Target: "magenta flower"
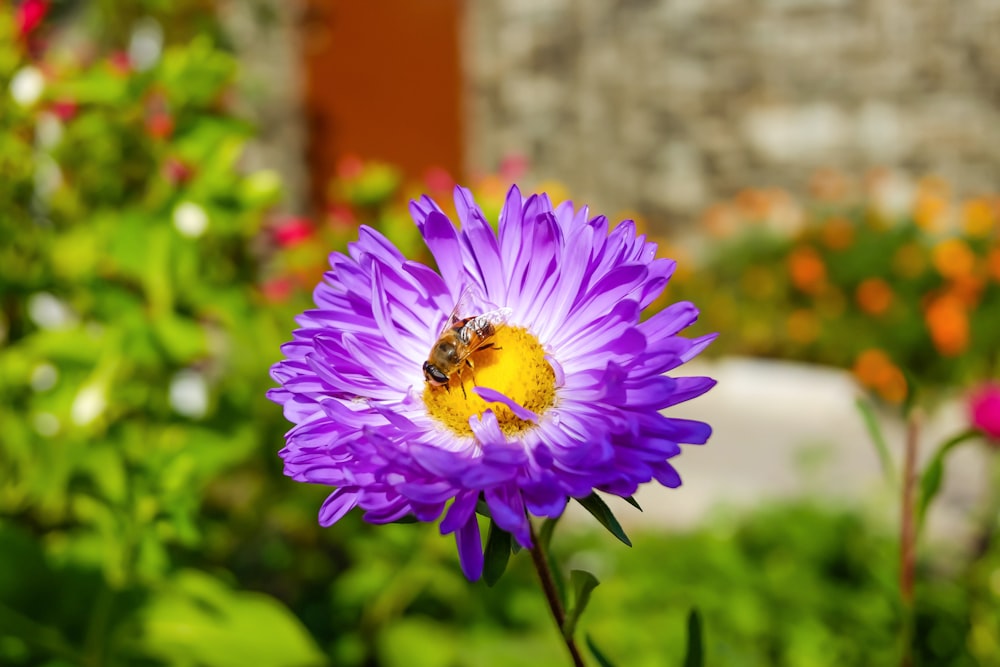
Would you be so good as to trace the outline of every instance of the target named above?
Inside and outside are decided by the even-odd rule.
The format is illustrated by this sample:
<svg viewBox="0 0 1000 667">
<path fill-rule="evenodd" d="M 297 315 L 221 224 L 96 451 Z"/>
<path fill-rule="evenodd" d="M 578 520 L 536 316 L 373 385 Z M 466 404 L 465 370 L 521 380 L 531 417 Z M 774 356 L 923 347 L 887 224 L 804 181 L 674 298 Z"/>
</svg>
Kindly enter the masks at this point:
<svg viewBox="0 0 1000 667">
<path fill-rule="evenodd" d="M 677 303 L 641 322 L 640 313 L 664 290 L 676 262 L 655 257 L 656 249 L 627 220 L 610 230 L 608 220 L 566 202 L 554 208 L 545 193 L 524 198 L 515 186 L 508 193 L 496 233 L 465 188 L 454 189 L 460 230 L 428 196 L 411 203 L 411 212 L 439 270 L 408 260 L 379 232 L 362 226 L 359 240 L 329 258 L 332 267 L 314 293 L 317 308 L 304 312 L 271 375 L 281 386 L 268 393 L 295 426 L 286 434 L 285 473 L 296 480 L 336 487 L 319 511 L 320 525 L 329 526 L 358 506 L 369 523 L 389 523 L 411 515 L 424 522 L 441 518 L 441 533 L 455 533 L 462 569 L 471 580 L 480 577 L 484 561 L 476 505 L 483 501 L 495 523 L 528 549 L 532 545 L 528 516 L 558 517 L 570 497 L 585 498 L 596 490 L 625 497 L 650 480 L 675 488 L 681 479 L 669 460 L 681 452 L 680 443 L 704 444 L 712 431 L 705 423 L 665 416 L 661 411 L 706 392 L 715 384 L 711 378 L 666 375 L 702 351 L 716 335 L 687 339 L 677 333 L 695 321 L 698 311 L 691 303 Z"/>
<path fill-rule="evenodd" d="M 1000 383 L 990 382 L 979 387 L 969 397 L 968 407 L 971 425 L 992 440 L 1000 444 Z"/>
<path fill-rule="evenodd" d="M 45 18 L 49 10 L 49 3 L 45 0 L 24 0 L 18 7 L 16 13 L 15 22 L 19 36 L 23 39 L 26 39 L 38 28 Z"/>
</svg>

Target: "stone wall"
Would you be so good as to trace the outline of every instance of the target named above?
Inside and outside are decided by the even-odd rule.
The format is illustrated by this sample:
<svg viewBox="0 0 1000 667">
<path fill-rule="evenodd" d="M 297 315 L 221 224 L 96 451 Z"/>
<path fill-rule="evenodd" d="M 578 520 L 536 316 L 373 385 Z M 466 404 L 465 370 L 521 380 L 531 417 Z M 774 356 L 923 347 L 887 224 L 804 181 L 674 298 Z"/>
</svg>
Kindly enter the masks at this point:
<svg viewBox="0 0 1000 667">
<path fill-rule="evenodd" d="M 256 133 L 244 156 L 246 170 L 273 169 L 281 176 L 284 193 L 283 209 L 299 214 L 308 212 L 309 173 L 305 158 L 306 130 L 303 120 L 303 79 L 300 48 L 303 30 L 304 0 L 256 0 L 250 3 L 239 0 L 219 0 L 217 7 L 220 19 L 241 64 L 238 101 L 240 113 L 254 123 Z"/>
<path fill-rule="evenodd" d="M 530 159 L 533 179 L 558 179 L 577 197 L 608 211 L 635 210 L 672 223 L 691 219 L 700 209 L 745 187 L 780 186 L 800 191 L 816 168 L 833 167 L 859 175 L 870 167 L 889 165 L 913 174 L 937 173 L 951 182 L 959 193 L 1000 192 L 1000 0 L 468 0 L 466 40 L 469 127 L 467 164 L 476 169 L 492 170 L 504 155 L 518 153 Z"/>
</svg>

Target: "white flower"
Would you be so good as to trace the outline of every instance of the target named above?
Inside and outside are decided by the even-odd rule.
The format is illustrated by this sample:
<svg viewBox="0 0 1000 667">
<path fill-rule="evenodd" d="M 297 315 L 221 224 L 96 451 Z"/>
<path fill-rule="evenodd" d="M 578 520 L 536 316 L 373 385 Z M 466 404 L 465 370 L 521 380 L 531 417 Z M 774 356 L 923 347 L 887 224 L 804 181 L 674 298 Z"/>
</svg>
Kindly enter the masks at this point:
<svg viewBox="0 0 1000 667">
<path fill-rule="evenodd" d="M 91 423 L 103 413 L 107 405 L 105 390 L 99 385 L 92 384 L 81 388 L 74 400 L 71 409 L 71 418 L 74 423 L 81 426 Z"/>
<path fill-rule="evenodd" d="M 208 389 L 203 375 L 193 370 L 182 370 L 175 374 L 170 383 L 169 390 L 169 400 L 170 404 L 176 412 L 184 416 L 196 419 L 203 417 L 207 411 L 208 401 Z"/>
<path fill-rule="evenodd" d="M 50 363 L 45 362 L 38 365 L 33 369 L 30 379 L 30 383 L 33 390 L 37 392 L 42 392 L 51 389 L 58 382 L 59 374 L 58 369 Z"/>
<path fill-rule="evenodd" d="M 19 105 L 26 107 L 33 105 L 42 95 L 45 85 L 45 80 L 41 70 L 34 66 L 29 65 L 20 69 L 10 81 L 10 91 L 13 98 Z"/>
<path fill-rule="evenodd" d="M 183 235 L 192 238 L 200 237 L 204 233 L 207 228 L 209 221 L 208 215 L 202 207 L 192 202 L 186 201 L 181 203 L 174 209 L 173 216 L 173 223 L 176 229 Z"/>
<path fill-rule="evenodd" d="M 163 44 L 163 31 L 159 22 L 152 18 L 147 17 L 137 21 L 132 30 L 128 47 L 129 60 L 136 70 L 143 71 L 151 68 L 157 63 L 161 56 Z"/>
<path fill-rule="evenodd" d="M 40 112 L 37 117 L 35 131 L 35 135 L 36 145 L 42 149 L 50 149 L 59 143 L 63 135 L 63 125 L 58 116 L 50 112 Z"/>
<path fill-rule="evenodd" d="M 53 414 L 46 412 L 34 414 L 32 419 L 33 425 L 37 433 L 45 437 L 50 437 L 56 435 L 61 428 L 61 424 L 58 418 Z"/>
<path fill-rule="evenodd" d="M 28 314 L 31 320 L 42 329 L 54 329 L 63 328 L 76 322 L 76 316 L 65 303 L 50 293 L 46 292 L 36 292 L 28 298 Z"/>
</svg>

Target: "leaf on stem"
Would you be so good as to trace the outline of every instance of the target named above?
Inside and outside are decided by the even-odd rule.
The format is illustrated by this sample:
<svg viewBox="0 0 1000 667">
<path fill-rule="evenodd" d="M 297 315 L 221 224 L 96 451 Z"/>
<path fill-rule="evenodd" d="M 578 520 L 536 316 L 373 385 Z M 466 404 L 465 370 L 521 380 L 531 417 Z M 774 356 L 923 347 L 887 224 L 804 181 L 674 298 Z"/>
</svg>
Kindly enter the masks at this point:
<svg viewBox="0 0 1000 667">
<path fill-rule="evenodd" d="M 608 506 L 595 492 L 584 498 L 576 498 L 576 500 L 594 516 L 609 532 L 626 545 L 631 547 L 632 543 L 625 533 L 620 524 Z"/>
<path fill-rule="evenodd" d="M 483 574 L 485 582 L 491 587 L 497 583 L 506 569 L 511 553 L 511 534 L 499 527 L 491 518 L 489 526 L 486 545 L 484 553 L 484 567 Z"/>
<path fill-rule="evenodd" d="M 976 438 L 979 434 L 976 430 L 970 428 L 942 443 L 925 467 L 920 479 L 920 495 L 916 515 L 918 530 L 922 527 L 927 511 L 940 489 L 943 478 L 945 460 L 948 453 L 958 445 L 969 440 Z"/>
<path fill-rule="evenodd" d="M 540 528 L 538 535 L 539 541 L 544 549 L 548 550 L 551 543 L 552 536 L 556 525 L 558 521 L 558 517 L 554 518 L 549 517 L 544 520 Z"/>
<path fill-rule="evenodd" d="M 592 591 L 599 585 L 599 581 L 592 573 L 581 570 L 571 570 L 570 579 L 574 594 L 574 604 L 567 612 L 562 630 L 564 637 L 568 640 L 573 639 L 578 621 L 589 602 Z"/>
<path fill-rule="evenodd" d="M 855 402 L 861 414 L 868 432 L 876 448 L 885 479 L 892 485 L 897 484 L 897 477 L 888 446 L 871 403 L 863 397 L 859 397 Z"/>
<path fill-rule="evenodd" d="M 477 501 L 475 511 L 476 513 L 484 517 L 492 519 L 489 507 L 484 498 L 482 493 Z"/>
<path fill-rule="evenodd" d="M 641 512 L 643 511 L 641 507 L 638 503 L 632 495 L 623 498 L 623 499 Z"/>
<path fill-rule="evenodd" d="M 703 636 L 702 622 L 700 614 L 697 608 L 692 608 L 688 616 L 687 625 L 687 647 L 683 667 L 703 667 L 704 663 Z"/>
<path fill-rule="evenodd" d="M 614 667 L 613 663 L 597 648 L 590 635 L 588 633 L 585 637 L 585 641 L 588 648 L 600 667 Z"/>
</svg>

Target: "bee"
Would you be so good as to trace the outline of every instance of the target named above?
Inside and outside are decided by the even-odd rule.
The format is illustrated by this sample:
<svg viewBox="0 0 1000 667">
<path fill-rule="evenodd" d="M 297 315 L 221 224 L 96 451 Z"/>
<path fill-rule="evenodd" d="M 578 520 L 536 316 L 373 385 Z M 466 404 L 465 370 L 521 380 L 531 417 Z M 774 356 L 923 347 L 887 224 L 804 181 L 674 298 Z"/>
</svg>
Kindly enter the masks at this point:
<svg viewBox="0 0 1000 667">
<path fill-rule="evenodd" d="M 478 351 L 488 349 L 500 349 L 494 342 L 497 328 L 506 322 L 511 310 L 510 308 L 498 308 L 476 315 L 460 316 L 468 312 L 469 290 L 465 290 L 448 319 L 443 330 L 432 347 L 428 358 L 423 365 L 425 379 L 429 385 L 448 387 L 452 376 L 460 375 L 465 369 L 474 370 L 474 366 L 471 356 Z M 464 397 L 465 391 L 463 383 L 462 388 Z"/>
</svg>

